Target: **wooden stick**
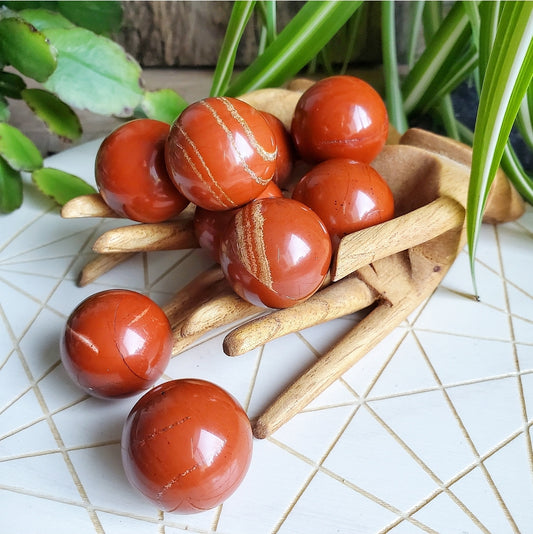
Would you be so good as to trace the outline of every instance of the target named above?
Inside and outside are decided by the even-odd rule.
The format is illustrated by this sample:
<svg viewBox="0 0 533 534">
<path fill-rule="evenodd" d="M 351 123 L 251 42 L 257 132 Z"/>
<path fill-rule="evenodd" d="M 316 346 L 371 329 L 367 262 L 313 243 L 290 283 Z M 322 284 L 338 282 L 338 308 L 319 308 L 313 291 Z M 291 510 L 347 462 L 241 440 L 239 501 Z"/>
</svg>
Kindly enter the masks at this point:
<svg viewBox="0 0 533 534">
<path fill-rule="evenodd" d="M 224 279 L 224 275 L 220 267 L 216 265 L 202 272 L 173 296 L 173 298 L 163 306 L 163 311 L 167 316 L 174 330 L 186 318 L 191 311 L 211 298 L 213 291 L 212 286 Z"/>
<path fill-rule="evenodd" d="M 405 318 L 407 311 L 402 307 L 397 307 L 381 304 L 359 323 L 338 343 L 329 352 L 324 355 L 289 387 L 252 423 L 254 436 L 259 439 L 263 439 L 269 436 L 302 410 L 313 400 L 359 360 Z"/>
<path fill-rule="evenodd" d="M 243 354 L 273 339 L 361 310 L 372 304 L 379 295 L 354 274 L 321 290 L 305 301 L 292 307 L 275 311 L 246 323 L 236 328 L 225 337 L 223 344 L 223 351 L 230 356 L 235 356 Z"/>
<path fill-rule="evenodd" d="M 118 265 L 135 255 L 135 253 L 114 253 L 116 254 L 99 255 L 84 266 L 80 274 L 78 281 L 78 286 L 83 287 L 91 283 L 104 274 L 108 272 Z"/>
<path fill-rule="evenodd" d="M 265 308 L 259 307 L 249 303 L 238 296 L 231 288 L 225 280 L 223 284 L 219 282 L 219 293 L 207 301 L 190 313 L 181 325 L 181 332 L 182 336 L 200 335 L 211 329 L 244 319 L 258 313 L 265 312 Z"/>
<path fill-rule="evenodd" d="M 427 205 L 386 222 L 352 233 L 342 238 L 332 264 L 332 280 L 336 281 L 365 265 L 390 255 L 425 242 L 463 224 L 465 213 L 464 208 L 453 199 L 446 197 L 441 197 Z"/>
<path fill-rule="evenodd" d="M 200 337 L 200 335 L 190 336 L 183 336 L 179 330 L 173 330 L 173 345 L 171 351 L 171 356 L 174 357 L 180 354 L 185 350 Z"/>
<path fill-rule="evenodd" d="M 178 220 L 159 223 L 143 224 L 137 224 L 116 228 L 102 234 L 96 241 L 92 247 L 95 252 L 107 254 L 111 253 L 122 252 L 175 250 L 199 247 L 194 231 L 192 219 L 176 219 Z"/>
<path fill-rule="evenodd" d="M 107 218 L 120 218 L 120 216 L 110 208 L 99 194 L 92 194 L 90 195 L 83 195 L 73 198 L 64 205 L 61 210 L 61 217 L 66 218 L 104 217 Z"/>
</svg>

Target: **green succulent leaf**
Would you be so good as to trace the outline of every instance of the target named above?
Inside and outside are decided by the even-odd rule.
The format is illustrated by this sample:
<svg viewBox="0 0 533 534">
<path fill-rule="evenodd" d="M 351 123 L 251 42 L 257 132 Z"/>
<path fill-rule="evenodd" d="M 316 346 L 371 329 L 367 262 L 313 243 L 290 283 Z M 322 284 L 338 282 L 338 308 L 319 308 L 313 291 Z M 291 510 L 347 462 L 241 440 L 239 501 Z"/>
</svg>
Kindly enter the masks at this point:
<svg viewBox="0 0 533 534">
<path fill-rule="evenodd" d="M 0 97 L 0 122 L 6 122 L 8 121 L 10 117 L 10 113 L 9 106 L 7 101 L 4 97 Z"/>
<path fill-rule="evenodd" d="M 123 11 L 121 3 L 117 1 L 57 1 L 57 8 L 59 12 L 76 25 L 90 30 L 98 34 L 110 35 L 118 31 L 121 27 L 123 15 Z"/>
<path fill-rule="evenodd" d="M 169 123 L 173 122 L 187 106 L 188 102 L 177 93 L 171 89 L 163 89 L 155 91 L 149 91 L 145 92 L 141 105 L 141 109 L 147 117 Z"/>
<path fill-rule="evenodd" d="M 82 131 L 81 124 L 77 115 L 71 108 L 52 93 L 43 89 L 31 88 L 22 90 L 22 98 L 33 112 L 44 122 L 50 131 L 64 139 L 72 141 L 80 138 Z"/>
<path fill-rule="evenodd" d="M 21 95 L 21 91 L 26 88 L 26 83 L 21 77 L 16 74 L 2 71 L 0 74 L 0 94 L 10 98 L 18 99 L 22 98 Z"/>
<path fill-rule="evenodd" d="M 75 27 L 75 25 L 61 14 L 49 9 L 44 9 L 26 9 L 19 12 L 19 15 L 25 20 L 31 24 L 40 31 L 42 31 L 53 28 L 64 28 L 66 29 Z"/>
<path fill-rule="evenodd" d="M 10 64 L 21 73 L 39 82 L 45 82 L 54 71 L 56 67 L 55 51 L 50 45 L 44 34 L 23 19 L 16 17 L 10 17 L 0 20 L 0 55 L 6 63 Z"/>
<path fill-rule="evenodd" d="M 141 69 L 137 62 L 128 56 L 122 47 L 109 39 L 82 28 L 73 29 L 51 29 L 44 32 L 58 51 L 57 68 L 44 85 L 46 89 L 54 93 L 62 100 L 74 108 L 85 109 L 98 114 L 127 117 L 132 115 L 133 111 L 141 102 L 144 92 L 140 84 Z"/>
<path fill-rule="evenodd" d="M 235 96 L 262 87 L 280 86 L 288 79 L 297 73 L 316 56 L 319 51 L 325 46 L 361 5 L 362 1 L 310 1 L 305 3 L 301 9 L 283 29 L 272 44 L 266 48 L 263 54 L 257 58 L 235 79 L 226 92 L 227 96 Z"/>
<path fill-rule="evenodd" d="M 42 167 L 32 172 L 32 179 L 40 191 L 54 200 L 60 205 L 63 205 L 70 200 L 78 196 L 89 194 L 93 194 L 97 192 L 92 186 L 77 176 L 58 169 L 46 167 Z"/>
<path fill-rule="evenodd" d="M 4 159 L 0 158 L 0 211 L 4 213 L 9 213 L 17 209 L 21 206 L 23 199 L 23 195 L 22 178 L 20 172 L 13 169 Z"/>
<path fill-rule="evenodd" d="M 0 156 L 5 159 L 10 166 L 16 170 L 32 171 L 42 166 L 43 162 L 41 154 L 33 142 L 15 127 L 4 122 L 0 124 Z"/>
</svg>

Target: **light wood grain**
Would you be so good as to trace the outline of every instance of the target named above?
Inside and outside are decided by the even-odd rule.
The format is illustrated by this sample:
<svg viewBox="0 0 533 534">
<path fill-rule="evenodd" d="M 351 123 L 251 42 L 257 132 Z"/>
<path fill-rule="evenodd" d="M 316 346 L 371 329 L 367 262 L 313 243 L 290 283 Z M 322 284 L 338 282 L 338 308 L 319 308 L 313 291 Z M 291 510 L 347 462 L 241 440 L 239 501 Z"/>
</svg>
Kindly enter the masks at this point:
<svg viewBox="0 0 533 534">
<path fill-rule="evenodd" d="M 70 200 L 61 208 L 61 216 L 66 219 L 75 218 L 88 218 L 92 217 L 111 218 L 117 218 L 121 216 L 110 208 L 99 194 L 92 194 L 90 195 L 81 195 Z"/>
<path fill-rule="evenodd" d="M 78 286 L 83 287 L 91 283 L 111 270 L 118 265 L 131 258 L 136 253 L 116 253 L 114 254 L 100 255 L 88 262 L 81 270 L 78 280 Z"/>
<path fill-rule="evenodd" d="M 176 250 L 192 248 L 198 248 L 199 244 L 196 238 L 192 219 L 180 219 L 161 223 L 139 224 L 129 225 L 110 230 L 101 235 L 95 242 L 93 246 L 93 251 L 103 254 L 125 252 Z"/>
<path fill-rule="evenodd" d="M 230 356 L 236 356 L 241 355 L 267 342 L 291 333 L 347 315 L 366 308 L 374 302 L 378 296 L 368 285 L 358 278 L 357 274 L 353 274 L 336 283 L 332 284 L 316 293 L 307 300 L 292 307 L 275 311 L 246 323 L 236 328 L 227 335 L 223 342 L 223 351 Z"/>
</svg>

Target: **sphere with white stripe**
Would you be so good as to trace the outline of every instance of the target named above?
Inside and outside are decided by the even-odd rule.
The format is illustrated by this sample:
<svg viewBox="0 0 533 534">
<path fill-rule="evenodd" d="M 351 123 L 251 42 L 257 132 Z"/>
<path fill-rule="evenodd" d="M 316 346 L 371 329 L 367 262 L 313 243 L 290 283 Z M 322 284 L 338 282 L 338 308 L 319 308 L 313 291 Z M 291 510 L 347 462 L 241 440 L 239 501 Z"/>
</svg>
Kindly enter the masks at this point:
<svg viewBox="0 0 533 534">
<path fill-rule="evenodd" d="M 196 205 L 209 210 L 226 210 L 241 206 L 256 198 L 265 188 L 272 179 L 276 166 L 277 149 L 274 134 L 261 112 L 246 103 L 232 97 L 210 97 L 189 105 L 172 125 L 166 145 L 166 164 L 170 177 L 180 192 Z"/>
</svg>

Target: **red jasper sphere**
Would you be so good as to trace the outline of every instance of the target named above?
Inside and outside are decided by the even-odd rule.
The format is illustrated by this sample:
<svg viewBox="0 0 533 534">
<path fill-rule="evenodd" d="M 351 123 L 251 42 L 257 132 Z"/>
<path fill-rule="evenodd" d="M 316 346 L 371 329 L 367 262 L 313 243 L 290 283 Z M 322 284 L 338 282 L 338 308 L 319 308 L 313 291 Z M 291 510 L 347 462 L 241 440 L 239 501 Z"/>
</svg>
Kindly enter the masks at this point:
<svg viewBox="0 0 533 534">
<path fill-rule="evenodd" d="M 289 180 L 293 169 L 294 159 L 294 149 L 291 136 L 280 119 L 268 112 L 262 112 L 269 125 L 274 135 L 277 148 L 276 164 L 276 168 L 272 179 L 279 187 L 283 187 Z"/>
<path fill-rule="evenodd" d="M 138 119 L 123 124 L 108 135 L 103 141 L 96 155 L 95 168 L 95 180 L 100 193 L 107 205 L 119 215 L 139 222 L 150 223 L 165 221 L 180 213 L 190 203 L 172 184 L 167 172 L 164 155 L 164 149 L 170 126 L 163 122 L 150 119 Z"/>
<path fill-rule="evenodd" d="M 122 460 L 126 475 L 130 483 L 159 508 L 168 512 L 193 513 L 210 509 L 222 503 L 235 491 L 244 478 L 250 464 L 252 452 L 252 435 L 250 423 L 244 410 L 230 394 L 213 383 L 196 379 L 180 379 L 164 383 L 147 392 L 135 405 L 128 416 L 122 432 Z"/>
<path fill-rule="evenodd" d="M 130 290 L 112 289 L 97 293 L 82 301 L 71 314 L 67 320 L 61 340 L 61 360 L 68 374 L 77 385 L 88 393 L 96 397 L 107 398 L 127 397 L 149 388 L 157 381 L 166 369 L 171 355 L 172 343 L 172 331 L 168 320 L 161 308 L 148 297 Z"/>
<path fill-rule="evenodd" d="M 193 223 L 196 237 L 201 248 L 207 251 L 211 257 L 217 262 L 219 261 L 219 256 L 220 236 L 223 234 L 228 223 L 238 210 L 239 208 L 231 210 L 217 211 L 207 210 L 197 206 L 194 213 Z M 282 192 L 274 181 L 270 181 L 258 198 L 269 198 L 282 197 Z"/>
<path fill-rule="evenodd" d="M 392 193 L 387 183 L 375 169 L 367 164 L 347 159 L 332 159 L 320 163 L 313 167 L 298 183 L 293 191 L 292 198 L 305 204 L 315 211 L 324 223 L 330 234 L 335 248 L 341 238 L 345 235 L 388 220 L 394 216 L 394 201 Z"/>
<path fill-rule="evenodd" d="M 366 82 L 356 77 L 345 75 L 338 75 L 320 80 L 304 92 L 297 104 L 291 126 L 291 131 L 297 151 L 305 161 L 316 162 L 336 158 L 347 158 L 370 163 L 381 150 L 387 139 L 389 123 L 386 107 L 380 95 Z"/>
<path fill-rule="evenodd" d="M 286 308 L 306 299 L 319 289 L 329 269 L 332 249 L 330 238 L 324 225 L 317 215 L 308 207 L 294 200 L 285 198 L 273 198 L 269 199 L 259 199 L 241 208 L 229 223 L 220 243 L 220 261 L 223 272 L 236 293 L 249 302 L 255 305 L 274 308 Z"/>
<path fill-rule="evenodd" d="M 223 210 L 238 207 L 256 198 L 271 180 L 276 167 L 276 146 L 273 132 L 260 111 L 246 103 L 234 98 L 224 97 L 210 97 L 188 106 L 173 124 L 166 145 L 166 164 L 172 180 L 184 196 L 197 205 L 210 210 Z"/>
</svg>

